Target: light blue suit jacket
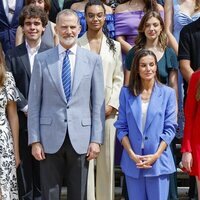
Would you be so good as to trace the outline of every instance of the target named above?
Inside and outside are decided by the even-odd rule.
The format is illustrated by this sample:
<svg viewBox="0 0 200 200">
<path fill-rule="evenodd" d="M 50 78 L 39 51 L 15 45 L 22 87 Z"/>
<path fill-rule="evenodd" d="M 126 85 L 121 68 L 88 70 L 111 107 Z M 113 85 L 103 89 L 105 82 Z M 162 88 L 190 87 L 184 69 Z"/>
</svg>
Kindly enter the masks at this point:
<svg viewBox="0 0 200 200">
<path fill-rule="evenodd" d="M 74 76 L 72 87 L 72 94 L 70 100 L 67 102 L 64 92 L 60 73 L 58 69 L 59 65 L 59 60 L 58 47 L 56 47 L 36 55 L 31 79 L 28 103 L 29 107 L 28 114 L 28 122 L 29 144 L 40 142 L 43 146 L 45 153 L 54 153 L 59 150 L 63 143 L 68 129 L 69 137 L 74 149 L 78 154 L 82 154 L 86 153 L 90 142 L 103 143 L 104 123 L 105 113 L 104 96 L 103 73 L 101 58 L 97 55 L 87 50 L 77 47 Z"/>
<path fill-rule="evenodd" d="M 122 155 L 121 164 L 122 169 L 125 174 L 134 178 L 139 178 L 140 175 L 145 176 L 156 176 L 173 173 L 175 171 L 175 167 L 174 162 L 169 144 L 170 144 L 173 139 L 175 135 L 176 127 L 176 98 L 174 90 L 166 86 L 161 84 L 155 83 L 154 87 L 149 104 L 144 132 L 142 134 L 142 125 L 141 96 L 133 96 L 129 89 L 127 87 L 123 87 L 121 91 L 120 98 L 119 117 L 115 125 L 117 131 L 118 139 L 121 141 L 124 136 L 128 136 L 133 150 L 137 155 L 142 155 L 142 148 L 141 150 L 142 141 L 144 142 L 144 146 L 143 155 L 154 154 L 157 150 L 161 141 L 163 140 L 169 145 L 157 161 L 154 163 L 152 168 L 143 170 L 143 172 L 141 175 L 141 169 L 137 169 L 135 162 L 131 160 L 125 148 Z"/>
</svg>

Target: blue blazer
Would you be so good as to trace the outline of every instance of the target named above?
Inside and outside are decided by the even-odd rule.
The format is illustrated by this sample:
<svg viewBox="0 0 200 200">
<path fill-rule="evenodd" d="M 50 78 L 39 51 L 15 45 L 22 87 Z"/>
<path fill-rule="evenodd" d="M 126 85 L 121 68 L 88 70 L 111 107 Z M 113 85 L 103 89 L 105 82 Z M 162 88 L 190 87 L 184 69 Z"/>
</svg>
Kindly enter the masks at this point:
<svg viewBox="0 0 200 200">
<path fill-rule="evenodd" d="M 156 176 L 173 173 L 175 170 L 175 166 L 171 151 L 170 146 L 169 146 L 175 135 L 176 127 L 177 126 L 176 119 L 176 96 L 174 90 L 164 85 L 157 83 L 156 82 L 154 87 L 149 104 L 144 132 L 142 134 L 142 127 L 141 96 L 133 96 L 129 89 L 127 87 L 123 87 L 121 91 L 120 98 L 119 116 L 115 126 L 117 129 L 117 135 L 120 142 L 124 136 L 128 136 L 131 145 L 133 150 L 136 154 L 141 155 L 154 154 L 157 150 L 162 139 L 169 145 L 157 161 L 153 164 L 152 168 L 148 169 L 138 169 L 134 161 L 130 159 L 129 155 L 125 149 L 123 151 L 121 162 L 122 171 L 128 176 L 135 178 L 139 178 L 141 176 L 149 177 Z M 142 140 L 144 144 L 144 150 L 141 149 Z"/>
<path fill-rule="evenodd" d="M 16 6 L 13 18 L 11 23 L 9 23 L 4 9 L 3 2 L 4 1 L 0 0 L 0 41 L 2 45 L 4 52 L 5 54 L 10 48 L 11 50 L 14 46 L 15 48 L 15 40 L 16 30 L 19 24 L 19 16 L 22 9 L 24 5 L 24 0 L 16 0 Z"/>
</svg>

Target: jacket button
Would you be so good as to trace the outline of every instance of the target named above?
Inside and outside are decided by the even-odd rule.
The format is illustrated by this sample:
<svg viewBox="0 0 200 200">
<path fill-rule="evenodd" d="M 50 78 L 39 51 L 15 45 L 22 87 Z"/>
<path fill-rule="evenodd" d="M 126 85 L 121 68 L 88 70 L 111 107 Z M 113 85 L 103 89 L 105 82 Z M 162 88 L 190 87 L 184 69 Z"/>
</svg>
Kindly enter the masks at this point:
<svg viewBox="0 0 200 200">
<path fill-rule="evenodd" d="M 64 122 L 67 122 L 67 119 L 65 119 Z"/>
<path fill-rule="evenodd" d="M 69 109 L 69 106 L 67 106 L 67 109 Z"/>
<path fill-rule="evenodd" d="M 145 140 L 148 140 L 148 138 L 149 137 L 145 136 Z"/>
</svg>

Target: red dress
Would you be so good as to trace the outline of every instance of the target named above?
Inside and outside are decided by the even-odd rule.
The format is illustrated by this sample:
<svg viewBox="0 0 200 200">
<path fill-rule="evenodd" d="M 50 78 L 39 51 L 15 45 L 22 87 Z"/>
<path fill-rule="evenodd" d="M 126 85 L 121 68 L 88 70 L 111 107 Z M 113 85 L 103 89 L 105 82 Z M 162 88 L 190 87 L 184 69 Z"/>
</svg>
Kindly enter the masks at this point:
<svg viewBox="0 0 200 200">
<path fill-rule="evenodd" d="M 185 111 L 185 124 L 183 140 L 182 145 L 181 152 L 190 152 L 192 153 L 193 161 L 192 170 L 190 174 L 196 176 L 200 179 L 200 101 L 196 101 L 196 94 L 198 85 L 200 81 L 200 71 L 197 71 L 193 73 L 191 78 L 189 84 L 184 113 Z"/>
</svg>

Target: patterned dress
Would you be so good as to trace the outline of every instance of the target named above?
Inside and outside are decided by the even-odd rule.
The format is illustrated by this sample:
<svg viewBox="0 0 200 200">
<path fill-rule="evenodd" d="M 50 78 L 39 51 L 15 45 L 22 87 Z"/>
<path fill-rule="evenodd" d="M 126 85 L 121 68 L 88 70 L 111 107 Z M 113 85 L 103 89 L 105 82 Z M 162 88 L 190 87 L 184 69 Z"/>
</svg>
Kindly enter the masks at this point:
<svg viewBox="0 0 200 200">
<path fill-rule="evenodd" d="M 17 101 L 19 97 L 17 92 L 15 88 L 15 82 L 13 77 L 11 73 L 7 71 L 6 75 L 6 79 L 3 87 L 0 88 L 0 199 L 3 200 L 18 200 L 18 191 L 17 184 L 16 169 L 16 165 L 14 156 L 13 141 L 11 130 L 6 115 L 6 110 L 7 102 L 10 101 Z"/>
</svg>

